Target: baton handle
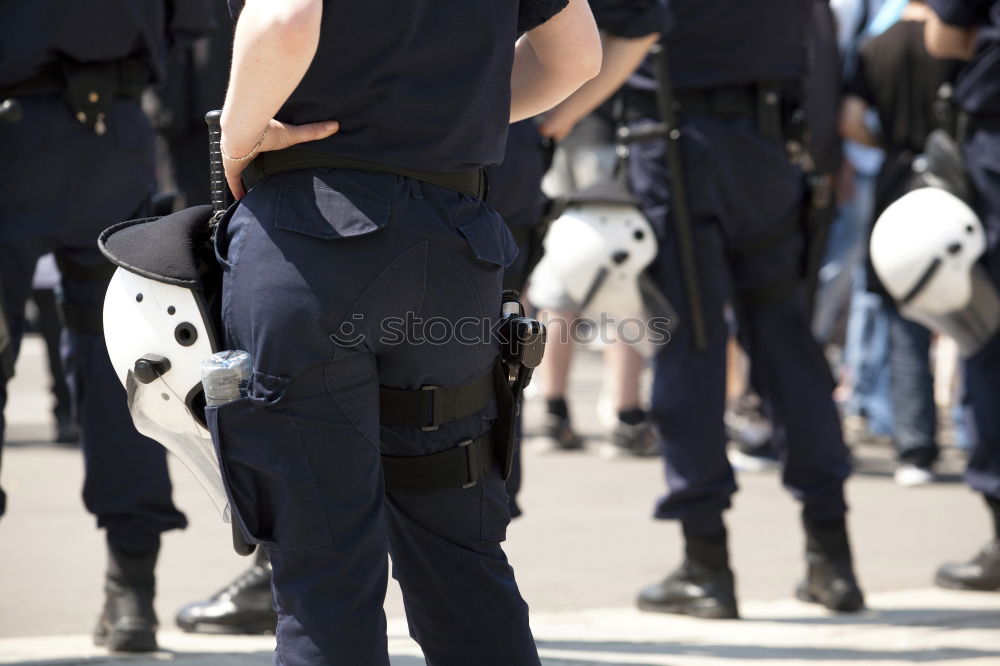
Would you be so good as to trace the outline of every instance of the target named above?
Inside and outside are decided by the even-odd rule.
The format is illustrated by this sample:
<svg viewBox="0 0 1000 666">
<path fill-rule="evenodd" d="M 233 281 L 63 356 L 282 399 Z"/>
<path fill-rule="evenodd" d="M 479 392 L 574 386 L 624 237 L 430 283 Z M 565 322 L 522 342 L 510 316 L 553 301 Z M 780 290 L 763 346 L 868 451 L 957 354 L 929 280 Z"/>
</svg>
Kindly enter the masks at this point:
<svg viewBox="0 0 1000 666">
<path fill-rule="evenodd" d="M 225 176 L 221 147 L 221 110 L 213 110 L 206 113 L 205 120 L 208 127 L 209 139 L 210 174 L 210 183 L 213 211 L 217 213 L 225 211 L 233 200 Z"/>
</svg>

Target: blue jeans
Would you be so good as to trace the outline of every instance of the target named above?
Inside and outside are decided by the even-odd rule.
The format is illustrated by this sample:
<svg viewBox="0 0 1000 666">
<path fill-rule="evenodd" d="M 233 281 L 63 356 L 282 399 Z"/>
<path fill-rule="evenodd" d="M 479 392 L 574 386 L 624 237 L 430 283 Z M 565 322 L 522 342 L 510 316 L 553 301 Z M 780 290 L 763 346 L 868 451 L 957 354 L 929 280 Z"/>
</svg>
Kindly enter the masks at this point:
<svg viewBox="0 0 1000 666">
<path fill-rule="evenodd" d="M 934 380 L 931 370 L 929 356 L 931 334 L 925 327 L 902 317 L 894 307 L 887 307 L 887 314 L 889 321 L 890 351 L 891 398 L 894 420 L 894 440 L 899 461 L 927 468 L 939 457 L 939 449 L 936 438 L 937 422 L 936 405 L 934 399 Z"/>
</svg>

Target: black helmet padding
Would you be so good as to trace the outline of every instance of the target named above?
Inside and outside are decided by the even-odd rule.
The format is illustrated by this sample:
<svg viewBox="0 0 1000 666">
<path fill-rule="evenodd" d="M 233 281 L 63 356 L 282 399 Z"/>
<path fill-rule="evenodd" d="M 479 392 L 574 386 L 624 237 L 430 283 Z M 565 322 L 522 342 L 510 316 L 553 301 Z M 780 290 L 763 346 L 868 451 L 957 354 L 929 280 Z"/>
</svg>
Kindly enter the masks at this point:
<svg viewBox="0 0 1000 666">
<path fill-rule="evenodd" d="M 209 204 L 185 209 L 160 218 L 147 218 L 128 221 L 110 227 L 99 235 L 98 245 L 103 254 L 116 265 L 136 274 L 161 282 L 201 291 L 205 291 L 206 253 L 209 248 L 212 231 L 210 222 L 214 212 Z"/>
</svg>

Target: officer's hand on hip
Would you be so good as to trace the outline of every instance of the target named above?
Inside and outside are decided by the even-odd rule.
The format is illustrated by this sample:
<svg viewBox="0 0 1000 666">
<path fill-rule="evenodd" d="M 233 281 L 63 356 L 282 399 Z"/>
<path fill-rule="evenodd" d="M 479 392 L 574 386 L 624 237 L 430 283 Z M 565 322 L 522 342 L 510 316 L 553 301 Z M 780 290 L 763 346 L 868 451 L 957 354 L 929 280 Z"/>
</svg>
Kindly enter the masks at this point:
<svg viewBox="0 0 1000 666">
<path fill-rule="evenodd" d="M 224 128 L 221 143 L 226 179 L 235 199 L 240 200 L 245 193 L 241 179 L 242 172 L 259 153 L 283 149 L 298 144 L 324 139 L 337 132 L 340 127 L 338 121 L 326 121 L 301 125 L 290 125 L 271 119 L 266 129 L 261 131 L 260 137 L 253 146 L 239 146 L 235 142 L 231 146 Z"/>
</svg>

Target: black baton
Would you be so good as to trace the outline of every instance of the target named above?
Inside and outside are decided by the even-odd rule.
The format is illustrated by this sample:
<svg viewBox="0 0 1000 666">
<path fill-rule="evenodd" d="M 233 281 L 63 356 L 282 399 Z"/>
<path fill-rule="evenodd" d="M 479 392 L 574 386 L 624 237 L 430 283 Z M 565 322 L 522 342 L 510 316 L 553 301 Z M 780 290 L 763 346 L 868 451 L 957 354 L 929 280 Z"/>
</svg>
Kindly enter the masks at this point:
<svg viewBox="0 0 1000 666">
<path fill-rule="evenodd" d="M 683 280 L 689 303 L 689 315 L 695 349 L 702 352 L 707 346 L 707 342 L 692 227 L 689 209 L 687 203 L 680 144 L 681 132 L 677 117 L 665 46 L 660 45 L 655 57 L 657 85 L 656 99 L 658 111 L 666 130 L 666 147 L 667 163 L 670 173 L 673 220 L 679 253 L 679 261 Z"/>
<path fill-rule="evenodd" d="M 233 199 L 226 180 L 221 149 L 221 110 L 212 110 L 207 113 L 205 117 L 209 135 L 210 175 L 210 187 L 214 214 L 212 225 L 216 224 L 221 216 L 231 204 Z M 233 547 L 237 554 L 247 556 L 253 553 L 256 548 L 255 544 L 248 543 L 244 537 L 237 518 L 231 506 L 231 522 Z"/>
<path fill-rule="evenodd" d="M 232 202 L 233 198 L 226 181 L 221 148 L 221 110 L 213 110 L 206 113 L 205 120 L 208 127 L 209 139 L 210 173 L 210 184 L 213 210 L 217 216 L 229 208 Z"/>
</svg>

